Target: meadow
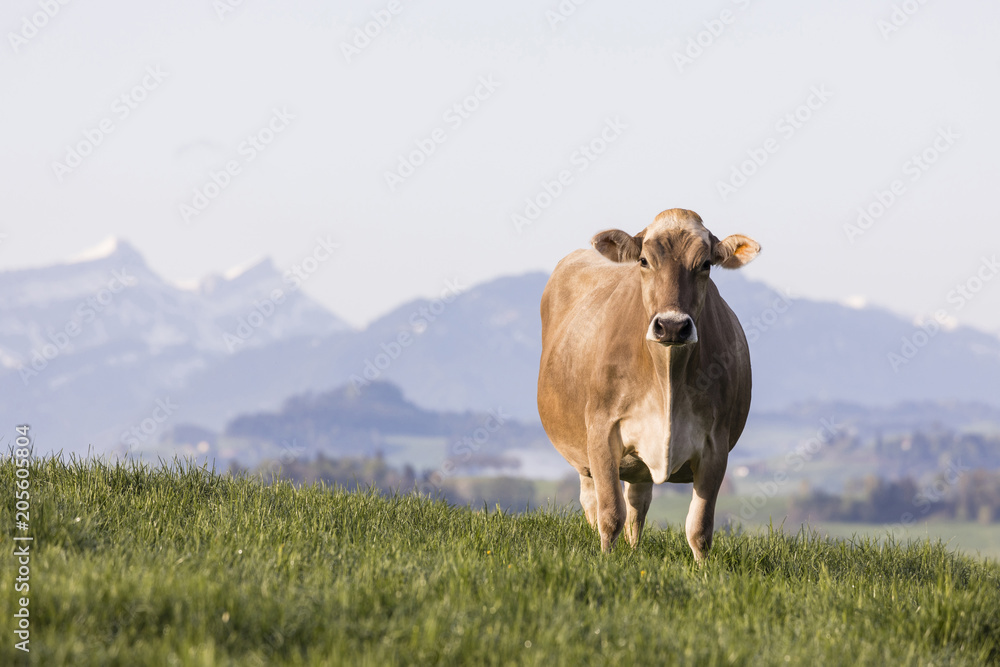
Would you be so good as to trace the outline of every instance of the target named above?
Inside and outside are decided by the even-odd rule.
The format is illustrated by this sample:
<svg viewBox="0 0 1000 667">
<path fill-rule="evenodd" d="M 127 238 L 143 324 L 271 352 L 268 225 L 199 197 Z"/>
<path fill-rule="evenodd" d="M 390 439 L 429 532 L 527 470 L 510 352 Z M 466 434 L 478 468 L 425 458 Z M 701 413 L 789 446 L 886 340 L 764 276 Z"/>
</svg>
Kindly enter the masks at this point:
<svg viewBox="0 0 1000 667">
<path fill-rule="evenodd" d="M 8 459 L 0 463 L 1 517 L 8 546 L 16 535 L 30 534 L 30 654 L 16 650 L 12 619 L 22 593 L 14 591 L 19 566 L 8 548 L 0 562 L 0 664 L 76 665 L 551 664 L 880 664 L 1000 664 L 1000 564 L 952 552 L 942 543 L 825 539 L 814 533 L 736 532 L 719 534 L 707 565 L 696 565 L 678 528 L 651 529 L 637 552 L 620 541 L 613 554 L 600 554 L 597 538 L 578 512 L 554 509 L 519 514 L 451 506 L 442 501 L 413 495 L 393 496 L 219 474 L 184 464 L 153 468 L 139 464 L 44 460 L 31 464 L 30 529 L 15 530 L 15 465 Z"/>
<path fill-rule="evenodd" d="M 728 517 L 743 531 L 754 533 L 780 527 L 784 532 L 794 534 L 802 530 L 816 533 L 821 536 L 849 540 L 859 538 L 877 541 L 889 539 L 890 531 L 897 540 L 928 540 L 944 544 L 948 549 L 976 557 L 983 557 L 1000 562 L 1000 523 L 983 524 L 973 521 L 962 521 L 943 519 L 915 521 L 909 525 L 828 521 L 822 522 L 811 521 L 806 525 L 790 522 L 785 519 L 788 509 L 788 498 L 782 495 L 771 498 L 759 508 L 754 508 L 748 496 L 733 495 L 719 497 L 716 519 L 725 522 Z M 690 501 L 689 494 L 669 493 L 654 499 L 649 512 L 649 519 L 663 525 L 683 525 Z M 754 509 L 747 520 L 740 514 L 749 507 Z"/>
</svg>

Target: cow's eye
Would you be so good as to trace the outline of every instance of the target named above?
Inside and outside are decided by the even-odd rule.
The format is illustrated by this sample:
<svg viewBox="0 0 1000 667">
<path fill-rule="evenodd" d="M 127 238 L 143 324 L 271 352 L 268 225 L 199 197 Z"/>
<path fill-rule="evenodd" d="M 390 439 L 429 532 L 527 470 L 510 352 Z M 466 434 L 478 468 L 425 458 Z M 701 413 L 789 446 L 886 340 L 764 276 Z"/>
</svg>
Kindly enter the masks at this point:
<svg viewBox="0 0 1000 667">
<path fill-rule="evenodd" d="M 700 268 L 703 271 L 707 271 L 711 269 L 712 264 L 711 260 L 705 260 L 702 264 Z"/>
<path fill-rule="evenodd" d="M 649 265 L 647 260 L 645 257 L 641 257 L 640 256 L 639 261 L 640 266 L 644 268 L 648 268 Z"/>
</svg>

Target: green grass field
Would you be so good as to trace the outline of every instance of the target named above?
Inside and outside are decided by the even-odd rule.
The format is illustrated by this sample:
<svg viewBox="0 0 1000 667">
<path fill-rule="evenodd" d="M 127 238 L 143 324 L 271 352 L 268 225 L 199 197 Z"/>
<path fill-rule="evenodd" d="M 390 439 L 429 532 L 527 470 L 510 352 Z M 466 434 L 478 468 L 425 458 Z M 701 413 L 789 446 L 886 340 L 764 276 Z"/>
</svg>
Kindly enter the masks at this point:
<svg viewBox="0 0 1000 667">
<path fill-rule="evenodd" d="M 896 539 L 941 541 L 950 550 L 963 552 L 968 555 L 983 557 L 1000 561 L 1000 523 L 982 524 L 970 521 L 936 520 L 919 522 L 907 526 L 865 523 L 821 522 L 811 523 L 806 529 L 824 536 L 845 539 L 860 537 L 876 540 L 885 540 L 890 530 L 894 530 Z M 794 534 L 804 528 L 799 524 L 791 524 L 784 519 L 787 513 L 787 498 L 782 496 L 772 498 L 755 513 L 750 521 L 739 519 L 740 510 L 744 505 L 744 498 L 739 496 L 721 496 L 718 501 L 717 514 L 718 519 L 728 516 L 737 517 L 737 522 L 744 531 L 756 532 L 771 526 L 780 527 L 786 532 Z M 664 525 L 683 526 L 690 502 L 690 495 L 669 494 L 654 499 L 649 512 L 649 519 Z"/>
<path fill-rule="evenodd" d="M 0 664 L 78 665 L 485 664 L 778 664 L 979 665 L 1000 662 L 1000 566 L 924 542 L 902 546 L 857 540 L 853 544 L 777 533 L 720 535 L 707 565 L 696 566 L 680 531 L 651 529 L 638 553 L 620 542 L 613 554 L 600 554 L 597 538 L 579 514 L 540 512 L 518 515 L 470 510 L 412 496 L 392 497 L 213 475 L 197 469 L 155 470 L 131 465 L 42 461 L 31 468 L 30 655 L 15 650 L 12 619 L 20 594 L 13 591 L 18 566 L 7 548 L 0 570 Z M 6 541 L 23 533 L 14 529 L 14 465 L 0 463 Z"/>
</svg>

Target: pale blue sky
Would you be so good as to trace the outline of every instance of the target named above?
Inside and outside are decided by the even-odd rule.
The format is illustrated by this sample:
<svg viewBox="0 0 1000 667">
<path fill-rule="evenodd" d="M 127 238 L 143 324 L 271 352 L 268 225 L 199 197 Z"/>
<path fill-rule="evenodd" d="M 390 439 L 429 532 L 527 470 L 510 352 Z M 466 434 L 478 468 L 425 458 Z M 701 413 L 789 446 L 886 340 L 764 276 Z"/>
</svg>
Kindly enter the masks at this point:
<svg viewBox="0 0 1000 667">
<path fill-rule="evenodd" d="M 22 43 L 23 19 L 41 11 L 38 1 L 8 0 L 0 10 L 0 122 L 4 135 L 0 172 L 0 269 L 47 264 L 71 257 L 112 234 L 128 238 L 164 277 L 182 282 L 268 254 L 284 269 L 309 254 L 320 234 L 338 239 L 342 249 L 305 284 L 309 293 L 357 326 L 407 299 L 438 294 L 450 278 L 468 283 L 551 266 L 607 226 L 639 231 L 662 209 L 678 206 L 697 210 L 717 235 L 742 232 L 760 240 L 765 252 L 745 273 L 800 296 L 874 303 L 913 317 L 944 308 L 959 321 L 1000 333 L 1000 274 L 958 309 L 948 292 L 984 271 L 981 260 L 1000 251 L 996 194 L 1000 140 L 1000 6 L 987 0 L 924 4 L 894 32 L 884 36 L 878 22 L 891 20 L 894 2 L 723 1 L 676 8 L 661 3 L 588 0 L 553 30 L 546 15 L 561 3 L 520 0 L 503 3 L 402 1 L 388 26 L 348 63 L 340 45 L 390 2 L 244 1 L 220 20 L 214 1 L 69 3 Z M 208 207 L 186 225 L 178 208 L 231 160 L 239 170 Z M 52 166 L 104 120 L 114 130 L 60 182 Z M 384 172 L 433 136 L 445 141 L 393 192 Z M 874 224 L 851 242 L 844 228 L 896 181 L 901 193 Z M 533 223 L 518 231 L 511 220 L 565 170 L 568 184 Z M 770 147 L 766 162 L 734 193 L 722 198 L 718 187 L 740 163 Z M 701 55 L 679 68 L 676 55 L 711 28 Z M 603 134 L 613 140 L 593 163 L 577 150 Z M 272 123 L 273 142 L 259 151 L 243 141 Z M 467 118 L 445 113 L 479 89 Z M 924 170 L 909 160 L 926 150 L 937 161 Z M 144 100 L 118 100 L 145 80 Z M 799 110 L 800 127 L 778 122 Z"/>
</svg>

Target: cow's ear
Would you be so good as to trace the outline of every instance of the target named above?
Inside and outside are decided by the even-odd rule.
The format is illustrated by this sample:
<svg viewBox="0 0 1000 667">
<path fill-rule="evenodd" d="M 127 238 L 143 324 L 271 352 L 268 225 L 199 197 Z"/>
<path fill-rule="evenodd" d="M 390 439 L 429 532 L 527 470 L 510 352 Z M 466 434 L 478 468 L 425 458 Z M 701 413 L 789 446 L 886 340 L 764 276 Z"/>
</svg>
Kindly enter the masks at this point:
<svg viewBox="0 0 1000 667">
<path fill-rule="evenodd" d="M 634 237 L 623 231 L 615 229 L 601 232 L 593 237 L 591 243 L 598 252 L 610 260 L 617 262 L 634 262 L 639 260 L 643 236 L 642 232 Z"/>
<path fill-rule="evenodd" d="M 712 263 L 727 269 L 738 269 L 750 262 L 759 254 L 761 247 L 756 241 L 744 235 L 733 234 L 720 241 L 712 235 L 713 246 L 712 255 Z"/>
</svg>

